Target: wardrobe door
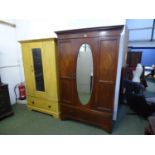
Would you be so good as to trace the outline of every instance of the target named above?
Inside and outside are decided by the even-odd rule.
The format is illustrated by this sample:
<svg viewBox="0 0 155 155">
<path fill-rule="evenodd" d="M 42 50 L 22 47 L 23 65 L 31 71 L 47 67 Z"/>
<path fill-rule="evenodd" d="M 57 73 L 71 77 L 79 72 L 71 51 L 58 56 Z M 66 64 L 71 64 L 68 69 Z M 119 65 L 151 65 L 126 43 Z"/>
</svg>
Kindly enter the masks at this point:
<svg viewBox="0 0 155 155">
<path fill-rule="evenodd" d="M 105 117 L 107 120 L 107 127 L 110 129 L 112 129 L 112 116 L 114 107 L 113 102 L 114 104 L 115 85 L 116 75 L 117 66 L 118 50 L 118 46 L 119 40 L 116 36 L 116 38 L 111 38 L 105 39 L 107 38 L 100 39 L 100 49 L 98 55 L 98 70 L 97 89 L 96 108 L 97 110 L 105 112 Z M 107 119 L 106 117 L 107 114 Z"/>
<path fill-rule="evenodd" d="M 26 84 L 28 95 L 37 97 L 41 97 L 45 96 L 45 76 L 44 78 L 45 69 L 44 71 L 45 65 L 45 61 L 43 60 L 44 56 L 43 57 L 44 52 L 43 51 L 43 47 L 41 42 L 36 42 L 38 43 L 32 42 L 34 43 L 27 43 L 23 45 L 23 54 L 25 70 L 26 80 L 27 81 Z"/>
<path fill-rule="evenodd" d="M 48 59 L 51 58 L 51 49 L 48 48 L 52 46 L 51 42 L 45 43 L 42 41 L 38 41 L 40 42 L 35 42 L 27 43 L 23 44 L 23 56 L 24 64 L 26 79 L 27 95 L 47 99 L 51 99 L 51 89 L 50 84 L 51 78 L 51 70 L 49 69 L 51 64 L 51 60 Z M 49 45 L 51 46 L 48 46 Z"/>
<path fill-rule="evenodd" d="M 76 59 L 75 70 L 76 74 L 75 87 L 75 91 L 74 89 L 75 94 L 74 97 L 76 101 L 77 105 L 80 109 L 91 110 L 95 109 L 94 108 L 94 103 L 96 87 L 95 85 L 96 79 L 97 74 L 96 69 L 98 65 L 97 64 L 97 60 L 96 53 L 98 50 L 98 38 L 94 38 L 92 37 L 90 38 L 78 38 L 73 40 L 73 48 L 75 52 L 76 50 Z"/>
<path fill-rule="evenodd" d="M 22 54 L 24 69 L 25 76 L 26 86 L 26 93 L 28 96 L 32 96 L 32 93 L 34 96 L 34 87 L 32 83 L 33 79 L 32 72 L 32 62 L 30 58 L 31 58 L 31 53 L 28 51 L 30 50 L 29 47 L 29 43 L 25 43 L 23 44 L 22 45 Z"/>
<path fill-rule="evenodd" d="M 40 42 L 36 43 L 30 43 L 29 46 L 30 50 L 29 48 L 30 56 L 31 56 L 29 60 L 32 61 L 31 68 L 32 72 L 31 77 L 32 75 L 32 80 L 33 92 L 35 97 L 39 97 L 46 98 L 47 96 L 47 92 L 45 84 L 46 82 L 46 75 L 45 77 L 46 71 L 45 73 L 46 65 L 46 60 L 44 59 L 46 54 L 45 55 L 45 51 L 43 49 L 43 44 Z"/>
<path fill-rule="evenodd" d="M 58 92 L 57 83 L 57 66 L 56 62 L 57 64 L 56 49 L 54 40 L 44 40 L 46 41 L 42 41 L 43 47 L 43 52 L 46 54 L 44 54 L 42 59 L 44 59 L 45 63 L 45 69 L 44 67 L 45 73 L 45 79 L 44 77 L 45 81 L 45 86 L 47 93 L 47 98 L 52 100 L 54 101 L 58 101 L 58 97 L 57 92 Z"/>
<path fill-rule="evenodd" d="M 73 93 L 75 77 L 74 71 L 75 61 L 75 53 L 72 49 L 72 42 L 73 41 L 69 40 L 58 41 L 59 47 L 59 68 L 60 72 L 59 73 L 60 91 L 60 101 L 62 105 L 65 104 L 66 106 L 69 105 L 74 105 L 73 98 Z M 64 111 L 62 110 L 61 110 L 62 112 Z M 62 109 L 62 106 L 61 107 Z"/>
</svg>

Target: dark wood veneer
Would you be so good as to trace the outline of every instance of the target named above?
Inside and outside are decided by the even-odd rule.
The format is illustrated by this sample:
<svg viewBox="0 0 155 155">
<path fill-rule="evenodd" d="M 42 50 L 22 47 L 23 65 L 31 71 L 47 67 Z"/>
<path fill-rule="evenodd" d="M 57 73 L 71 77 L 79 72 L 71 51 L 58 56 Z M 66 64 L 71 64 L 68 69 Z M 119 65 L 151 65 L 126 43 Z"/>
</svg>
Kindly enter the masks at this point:
<svg viewBox="0 0 155 155">
<path fill-rule="evenodd" d="M 4 84 L 0 85 L 0 120 L 5 117 L 13 114 L 10 102 L 10 99 L 8 89 L 8 85 Z"/>
<path fill-rule="evenodd" d="M 119 44 L 120 34 L 123 29 L 123 25 L 117 26 L 103 27 L 82 29 L 63 31 L 57 31 L 58 39 L 58 51 L 59 73 L 60 95 L 60 110 L 61 114 L 60 115 L 61 119 L 71 119 L 80 121 L 95 125 L 100 127 L 108 131 L 108 132 L 112 132 L 112 120 L 114 104 L 115 85 L 117 69 L 117 65 Z M 93 66 L 94 70 L 92 95 L 87 105 L 82 105 L 80 102 L 77 91 L 76 80 L 76 68 L 78 52 L 80 47 L 84 43 L 89 44 L 91 48 L 93 57 Z"/>
<path fill-rule="evenodd" d="M 121 31 L 122 33 L 123 25 L 117 25 L 119 26 L 115 26 L 99 27 L 88 28 L 80 29 L 76 29 L 61 31 L 56 31 L 55 33 L 59 35 L 59 38 L 57 39 L 71 39 L 85 37 L 87 38 L 92 37 L 101 37 L 106 35 L 107 36 L 113 36 L 120 35 Z"/>
</svg>

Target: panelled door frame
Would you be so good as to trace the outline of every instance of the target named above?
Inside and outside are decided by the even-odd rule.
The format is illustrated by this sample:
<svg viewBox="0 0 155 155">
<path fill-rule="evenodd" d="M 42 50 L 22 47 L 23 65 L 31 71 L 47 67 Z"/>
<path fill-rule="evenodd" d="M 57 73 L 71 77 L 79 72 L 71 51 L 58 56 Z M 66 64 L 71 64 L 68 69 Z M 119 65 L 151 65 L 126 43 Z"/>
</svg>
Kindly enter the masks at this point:
<svg viewBox="0 0 155 155">
<path fill-rule="evenodd" d="M 90 37 L 92 38 L 77 38 L 72 40 L 72 42 L 73 50 L 76 51 L 75 56 L 75 64 L 73 70 L 74 68 L 74 73 L 75 77 L 74 80 L 74 84 L 75 86 L 73 91 L 74 93 L 74 103 L 76 103 L 76 104 L 79 108 L 92 109 L 94 108 L 95 96 L 96 87 L 97 71 L 95 68 L 97 68 L 97 60 L 95 55 L 98 50 L 98 38 Z M 77 61 L 79 50 L 82 44 L 84 44 L 85 43 L 90 45 L 91 53 L 92 51 L 93 63 L 93 81 L 92 90 L 91 94 L 90 99 L 86 105 L 82 105 L 80 102 L 79 96 L 78 95 L 77 86 L 76 81 L 77 83 L 76 77 Z"/>
<path fill-rule="evenodd" d="M 46 41 L 42 41 L 44 57 L 43 58 L 45 62 L 46 67 L 45 65 L 44 69 L 45 73 L 44 72 L 45 86 L 47 94 L 47 99 L 51 99 L 55 101 L 57 101 L 58 92 L 57 85 L 57 72 L 56 68 L 57 70 L 56 52 L 55 41 L 53 40 L 44 40 Z"/>
<path fill-rule="evenodd" d="M 29 43 L 24 43 L 23 45 L 22 43 L 22 48 L 23 56 L 22 54 L 24 66 L 25 77 L 26 83 L 26 91 L 27 95 L 31 96 L 33 94 L 34 96 L 33 85 L 31 84 L 33 79 L 32 78 L 32 74 L 31 76 L 32 72 L 32 65 L 31 65 L 32 63 L 30 59 L 31 57 L 31 53 L 28 51 L 30 50 L 29 47 Z"/>
<path fill-rule="evenodd" d="M 106 111 L 112 114 L 113 116 L 114 104 L 115 86 L 116 82 L 117 64 L 118 59 L 119 41 L 120 37 L 118 36 L 115 36 L 111 37 L 101 37 L 99 41 L 99 52 L 95 54 L 98 54 L 97 59 L 98 57 L 98 77 L 96 87 L 97 85 L 96 98 L 95 103 L 96 109 L 100 110 L 101 111 Z M 112 48 L 112 43 L 110 44 L 109 49 L 108 48 L 109 52 L 113 51 L 114 53 L 113 58 L 113 62 L 112 60 L 113 65 L 109 63 L 111 62 L 109 60 L 107 64 L 107 65 L 106 65 L 102 65 L 104 68 L 108 65 L 111 65 L 108 68 L 109 72 L 110 67 L 113 67 L 113 71 L 109 74 L 111 74 L 114 76 L 110 77 L 111 75 L 105 74 L 106 78 L 101 78 L 101 76 L 102 72 L 100 72 L 101 68 L 100 68 L 102 63 L 103 61 L 103 63 L 108 60 L 108 57 L 110 57 L 110 55 L 106 58 L 107 60 L 99 60 L 103 57 L 100 55 L 105 54 L 106 51 L 104 49 L 102 50 L 101 44 L 103 43 L 101 42 L 113 42 L 115 47 L 113 50 L 109 50 L 111 48 Z M 101 85 L 106 85 L 104 86 L 108 88 L 107 89 L 103 89 L 101 93 L 100 90 Z M 107 95 L 103 97 L 103 95 L 102 93 L 109 89 L 109 92 L 105 92 L 106 94 Z M 109 98 L 109 94 L 110 95 L 112 94 L 113 97 Z M 102 104 L 102 106 L 100 106 L 100 101 Z M 101 100 L 101 101 L 98 100 L 102 99 Z M 107 69 L 103 69 L 105 70 Z M 104 106 L 105 104 L 105 108 Z"/>
<path fill-rule="evenodd" d="M 46 71 L 47 73 L 46 68 L 47 64 L 46 57 L 46 52 L 43 47 L 43 43 L 41 42 L 33 42 L 28 44 L 30 45 L 28 46 L 29 48 L 27 52 L 31 53 L 29 54 L 30 58 L 29 56 L 30 59 L 29 59 L 31 74 L 28 76 L 31 76 L 31 79 L 32 81 L 28 83 L 31 83 L 32 87 L 32 96 L 43 98 L 46 98 L 44 99 L 48 98 L 48 93 L 47 88 L 48 88 L 47 84 L 47 80 L 46 73 L 47 75 Z M 40 48 L 41 50 L 41 55 L 42 65 L 43 71 L 44 83 L 45 91 L 40 91 L 36 90 L 36 84 L 34 70 L 33 58 L 32 53 L 32 49 L 35 48 Z"/>
<path fill-rule="evenodd" d="M 71 47 L 70 44 L 72 44 L 71 40 L 69 39 L 65 39 L 67 40 L 60 40 L 59 39 L 58 44 L 60 44 L 59 48 L 58 46 L 59 54 L 58 52 L 59 64 L 59 74 L 60 92 L 60 100 L 61 104 L 65 104 L 74 105 L 73 98 L 73 89 L 74 81 L 73 83 L 75 76 L 73 74 L 73 69 L 75 64 L 74 57 L 74 52 Z"/>
</svg>

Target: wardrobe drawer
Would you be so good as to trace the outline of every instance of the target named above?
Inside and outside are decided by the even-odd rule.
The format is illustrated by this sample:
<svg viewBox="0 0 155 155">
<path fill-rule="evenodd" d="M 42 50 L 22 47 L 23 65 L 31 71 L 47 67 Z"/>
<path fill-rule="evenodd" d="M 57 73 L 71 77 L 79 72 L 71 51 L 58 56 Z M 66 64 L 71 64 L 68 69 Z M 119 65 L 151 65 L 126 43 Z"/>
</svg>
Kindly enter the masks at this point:
<svg viewBox="0 0 155 155">
<path fill-rule="evenodd" d="M 41 109 L 52 110 L 52 105 L 51 101 L 38 98 L 32 97 L 28 97 L 28 105 L 40 108 Z"/>
<path fill-rule="evenodd" d="M 72 118 L 75 118 L 77 116 L 77 112 L 76 108 L 75 108 L 71 106 L 65 105 L 67 104 L 61 104 L 60 110 L 61 108 L 60 112 L 61 110 L 61 112 L 62 119 L 64 115 L 66 117 L 69 116 Z"/>
</svg>

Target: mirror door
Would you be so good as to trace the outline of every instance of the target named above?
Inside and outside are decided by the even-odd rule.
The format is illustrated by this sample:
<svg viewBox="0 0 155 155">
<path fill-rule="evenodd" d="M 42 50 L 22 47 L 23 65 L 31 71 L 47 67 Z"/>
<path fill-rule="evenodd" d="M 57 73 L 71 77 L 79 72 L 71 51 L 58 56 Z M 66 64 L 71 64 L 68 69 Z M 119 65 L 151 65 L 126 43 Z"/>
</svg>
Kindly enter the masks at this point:
<svg viewBox="0 0 155 155">
<path fill-rule="evenodd" d="M 41 42 L 34 42 L 29 44 L 29 50 L 28 50 L 30 58 L 28 64 L 29 62 L 29 65 L 31 73 L 29 76 L 33 77 L 31 78 L 32 82 L 31 81 L 32 87 L 32 91 L 33 89 L 32 95 L 38 97 L 47 98 L 48 94 L 47 87 L 46 82 L 47 84 L 47 79 L 45 75 L 46 75 L 46 65 L 47 67 L 46 60 L 46 54 L 44 50 L 43 45 Z"/>
<path fill-rule="evenodd" d="M 93 58 L 91 48 L 89 44 L 85 43 L 81 45 L 79 49 L 78 54 L 76 68 L 76 79 L 77 91 L 80 102 L 82 105 L 86 105 L 88 104 L 91 97 L 93 82 Z"/>
<path fill-rule="evenodd" d="M 72 58 L 74 63 L 72 72 L 75 75 L 73 79 L 74 83 L 73 92 L 73 102 L 78 106 L 81 108 L 87 109 L 88 110 L 92 110 L 94 109 L 96 92 L 96 86 L 97 70 L 95 69 L 97 64 L 97 58 L 95 55 L 95 54 L 98 50 L 98 38 L 80 38 L 78 39 L 73 39 L 71 43 L 72 49 L 72 51 L 74 55 L 74 59 Z"/>
</svg>

